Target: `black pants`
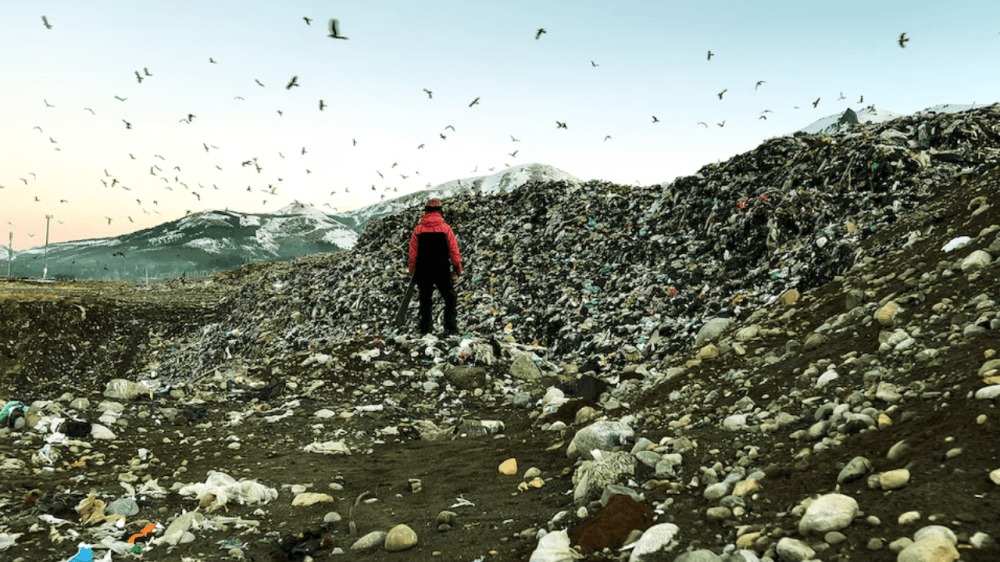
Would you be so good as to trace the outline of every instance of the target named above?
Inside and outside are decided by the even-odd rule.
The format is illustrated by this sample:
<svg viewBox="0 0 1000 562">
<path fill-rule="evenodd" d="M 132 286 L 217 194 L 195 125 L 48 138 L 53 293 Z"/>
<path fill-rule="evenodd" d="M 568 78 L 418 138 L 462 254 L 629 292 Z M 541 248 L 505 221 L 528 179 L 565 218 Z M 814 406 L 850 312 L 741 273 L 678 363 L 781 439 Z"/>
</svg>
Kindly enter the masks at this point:
<svg viewBox="0 0 1000 562">
<path fill-rule="evenodd" d="M 419 295 L 419 330 L 422 335 L 433 331 L 432 302 L 433 292 L 436 287 L 444 300 L 445 307 L 444 326 L 446 331 L 457 331 L 457 295 L 450 273 L 445 275 L 418 281 Z"/>
</svg>

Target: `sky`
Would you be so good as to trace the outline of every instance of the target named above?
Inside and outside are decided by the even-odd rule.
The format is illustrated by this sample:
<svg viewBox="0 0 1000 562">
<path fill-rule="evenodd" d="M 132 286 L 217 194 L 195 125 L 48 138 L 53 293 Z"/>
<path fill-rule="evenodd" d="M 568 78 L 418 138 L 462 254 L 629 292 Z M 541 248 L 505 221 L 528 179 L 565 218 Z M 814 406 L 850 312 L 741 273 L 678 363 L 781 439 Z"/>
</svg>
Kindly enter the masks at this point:
<svg viewBox="0 0 1000 562">
<path fill-rule="evenodd" d="M 191 212 L 220 209 L 252 213 L 273 212 L 297 200 L 330 212 L 349 210 L 453 180 L 491 174 L 510 166 L 535 162 L 554 166 L 584 180 L 599 179 L 624 184 L 656 185 L 753 149 L 765 140 L 794 132 L 825 116 L 871 105 L 903 115 L 943 103 L 988 105 L 999 100 L 994 62 L 1000 57 L 1000 2 L 959 0 L 933 6 L 902 0 L 820 2 L 719 0 L 687 1 L 395 1 L 381 2 L 176 0 L 172 2 L 4 0 L 0 41 L 0 243 L 19 250 L 44 244 L 47 215 L 51 242 L 120 235 L 177 219 Z M 329 38 L 329 19 L 337 17 L 344 40 Z"/>
</svg>

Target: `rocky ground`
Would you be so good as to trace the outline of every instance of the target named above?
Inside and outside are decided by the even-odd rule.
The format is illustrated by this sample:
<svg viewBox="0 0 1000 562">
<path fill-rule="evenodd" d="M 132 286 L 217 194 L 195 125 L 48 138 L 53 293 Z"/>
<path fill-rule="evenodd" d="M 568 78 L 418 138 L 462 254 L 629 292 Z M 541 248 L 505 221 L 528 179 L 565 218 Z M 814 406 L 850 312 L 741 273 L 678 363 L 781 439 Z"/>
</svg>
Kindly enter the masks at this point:
<svg viewBox="0 0 1000 562">
<path fill-rule="evenodd" d="M 380 324 L 401 284 L 397 265 L 384 258 L 400 248 L 369 233 L 356 252 L 246 267 L 207 278 L 150 285 L 8 281 L 0 285 L 0 399 L 7 405 L 0 435 L 0 555 L 5 560 L 69 560 L 85 543 L 97 559 L 200 560 L 567 560 L 581 556 L 588 560 L 747 561 L 853 560 L 902 562 L 1000 559 L 1000 413 L 1000 349 L 998 176 L 995 171 L 937 173 L 868 209 L 861 202 L 845 213 L 773 226 L 758 249 L 727 265 L 711 236 L 727 236 L 733 253 L 746 244 L 685 213 L 691 234 L 640 212 L 660 200 L 654 190 L 597 185 L 565 197 L 529 188 L 494 199 L 452 205 L 455 228 L 474 212 L 505 212 L 525 238 L 551 236 L 534 254 L 522 252 L 515 236 L 458 231 L 473 264 L 461 287 L 463 335 L 444 339 L 416 337 Z M 743 218 L 725 219 L 712 202 L 702 210 L 737 229 Z M 836 159 L 816 140 L 817 169 Z M 778 200 L 741 193 L 736 202 Z M 606 257 L 617 252 L 635 257 L 625 264 Z M 659 229 L 676 244 L 650 241 Z M 532 255 L 543 255 L 553 271 L 543 271 Z"/>
</svg>

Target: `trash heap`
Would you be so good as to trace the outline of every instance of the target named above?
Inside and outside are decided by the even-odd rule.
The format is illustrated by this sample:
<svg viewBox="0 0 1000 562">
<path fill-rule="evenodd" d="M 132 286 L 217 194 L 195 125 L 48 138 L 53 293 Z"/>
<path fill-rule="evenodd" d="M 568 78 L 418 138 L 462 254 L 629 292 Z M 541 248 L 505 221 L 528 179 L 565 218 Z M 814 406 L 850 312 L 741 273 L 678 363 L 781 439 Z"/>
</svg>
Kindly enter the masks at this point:
<svg viewBox="0 0 1000 562">
<path fill-rule="evenodd" d="M 961 174 L 982 174 L 1000 164 L 1000 107 L 989 106 L 962 113 L 922 114 L 877 124 L 855 124 L 846 132 L 830 137 L 800 133 L 767 141 L 758 148 L 663 186 L 631 187 L 602 181 L 529 183 L 510 193 L 445 200 L 445 217 L 458 237 L 466 270 L 460 282 L 459 325 L 467 333 L 546 347 L 546 360 L 596 358 L 603 364 L 626 361 L 619 351 L 630 345 L 654 361 L 689 345 L 708 320 L 719 317 L 742 319 L 791 288 L 807 290 L 833 278 L 879 248 L 864 249 L 862 242 L 938 193 L 939 186 Z M 419 205 L 404 212 L 371 222 L 351 252 L 307 257 L 230 277 L 242 285 L 227 302 L 229 318 L 204 328 L 197 341 L 158 366 L 163 373 L 179 375 L 208 368 L 221 356 L 254 358 L 287 356 L 345 338 L 395 335 L 390 320 L 407 284 L 406 255 L 410 231 L 422 215 Z M 416 302 L 404 331 L 415 331 Z"/>
</svg>

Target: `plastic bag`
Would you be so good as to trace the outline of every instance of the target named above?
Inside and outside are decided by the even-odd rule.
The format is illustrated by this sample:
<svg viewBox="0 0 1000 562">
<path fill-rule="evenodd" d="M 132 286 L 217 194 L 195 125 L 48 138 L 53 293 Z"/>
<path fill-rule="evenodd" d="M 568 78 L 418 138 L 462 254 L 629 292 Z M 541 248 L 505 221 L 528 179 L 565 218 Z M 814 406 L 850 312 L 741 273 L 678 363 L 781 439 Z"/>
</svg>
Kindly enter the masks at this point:
<svg viewBox="0 0 1000 562">
<path fill-rule="evenodd" d="M 532 554 L 529 562 L 571 562 L 575 560 L 583 558 L 583 555 L 571 548 L 567 530 L 563 530 L 549 533 L 540 539 L 538 545 Z"/>
</svg>

